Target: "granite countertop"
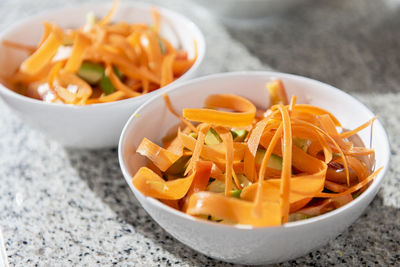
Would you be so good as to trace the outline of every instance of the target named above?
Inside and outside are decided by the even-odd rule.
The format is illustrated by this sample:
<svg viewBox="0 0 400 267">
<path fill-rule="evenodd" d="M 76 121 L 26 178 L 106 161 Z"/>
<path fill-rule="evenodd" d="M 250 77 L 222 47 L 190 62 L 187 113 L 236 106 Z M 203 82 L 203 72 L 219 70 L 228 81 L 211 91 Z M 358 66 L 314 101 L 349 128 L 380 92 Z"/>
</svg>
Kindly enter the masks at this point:
<svg viewBox="0 0 400 267">
<path fill-rule="evenodd" d="M 400 160 L 398 139 L 400 115 L 398 109 L 400 102 L 400 31 L 400 2 L 395 0 L 370 0 L 302 1 L 297 5 L 256 21 L 225 24 L 214 19 L 205 12 L 192 7 L 188 1 L 171 0 L 165 1 L 154 1 L 182 12 L 199 24 L 207 39 L 208 51 L 200 74 L 238 70 L 260 70 L 271 69 L 303 75 L 329 83 L 354 95 L 374 111 L 387 129 L 390 139 L 392 151 L 391 164 L 382 188 L 366 212 L 347 230 L 327 245 L 301 258 L 281 264 L 282 266 L 301 265 L 315 266 L 340 265 L 355 266 L 359 265 L 382 266 L 400 264 Z M 108 266 L 112 265 L 129 266 L 232 266 L 199 254 L 175 240 L 155 223 L 138 204 L 124 180 L 119 167 L 116 149 L 88 150 L 66 149 L 25 125 L 0 100 L 0 226 L 3 234 L 9 265 L 14 266 Z M 0 5 L 0 30 L 4 30 L 17 20 L 45 9 L 63 6 L 65 1 L 57 0 L 30 1 L 26 0 L 1 0 Z M 68 4 L 82 1 L 74 0 Z"/>
</svg>

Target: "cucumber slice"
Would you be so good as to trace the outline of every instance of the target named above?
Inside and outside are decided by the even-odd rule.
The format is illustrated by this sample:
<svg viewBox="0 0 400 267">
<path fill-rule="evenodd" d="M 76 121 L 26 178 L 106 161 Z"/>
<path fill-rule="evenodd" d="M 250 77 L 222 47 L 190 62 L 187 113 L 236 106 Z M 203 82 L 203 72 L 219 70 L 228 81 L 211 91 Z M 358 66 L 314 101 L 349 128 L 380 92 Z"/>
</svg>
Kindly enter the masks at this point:
<svg viewBox="0 0 400 267">
<path fill-rule="evenodd" d="M 205 144 L 208 145 L 216 145 L 222 142 L 222 140 L 218 134 L 214 129 L 210 128 L 205 137 Z"/>
<path fill-rule="evenodd" d="M 270 158 L 267 164 L 268 167 L 274 169 L 278 170 L 282 170 L 282 159 L 281 157 L 274 154 L 271 154 Z M 256 164 L 261 165 L 262 161 L 263 158 L 266 152 L 266 151 L 262 149 L 258 149 L 256 153 L 256 157 L 255 158 Z"/>
<path fill-rule="evenodd" d="M 221 193 L 225 192 L 225 183 L 219 180 L 215 180 L 208 185 L 207 190 L 208 191 L 214 192 L 217 193 Z"/>
<path fill-rule="evenodd" d="M 116 90 L 115 89 L 109 78 L 105 75 L 104 74 L 101 78 L 100 82 L 100 86 L 101 88 L 107 95 L 112 93 Z"/>
<path fill-rule="evenodd" d="M 120 69 L 114 66 L 113 68 L 114 72 L 120 80 L 124 77 L 123 73 L 119 70 Z"/>
<path fill-rule="evenodd" d="M 101 81 L 101 80 L 104 75 L 104 67 L 100 64 L 93 63 L 89 62 L 83 62 L 78 72 L 78 76 L 90 84 L 96 84 Z"/>
<path fill-rule="evenodd" d="M 233 136 L 233 140 L 236 142 L 243 142 L 246 137 L 248 133 L 248 131 L 243 129 L 239 129 L 237 130 L 231 130 L 232 136 Z"/>
<path fill-rule="evenodd" d="M 182 156 L 167 169 L 166 172 L 167 174 L 176 175 L 184 173 L 185 170 L 187 166 L 190 156 Z"/>
<path fill-rule="evenodd" d="M 194 138 L 197 139 L 198 136 L 197 135 L 195 132 L 193 132 L 188 135 Z"/>
<path fill-rule="evenodd" d="M 237 174 L 237 177 L 240 183 L 243 188 L 248 186 L 252 184 L 252 182 L 248 180 L 246 176 L 242 174 Z"/>
<path fill-rule="evenodd" d="M 240 197 L 242 190 L 232 190 L 231 192 L 231 196 L 236 198 L 240 198 Z"/>
</svg>

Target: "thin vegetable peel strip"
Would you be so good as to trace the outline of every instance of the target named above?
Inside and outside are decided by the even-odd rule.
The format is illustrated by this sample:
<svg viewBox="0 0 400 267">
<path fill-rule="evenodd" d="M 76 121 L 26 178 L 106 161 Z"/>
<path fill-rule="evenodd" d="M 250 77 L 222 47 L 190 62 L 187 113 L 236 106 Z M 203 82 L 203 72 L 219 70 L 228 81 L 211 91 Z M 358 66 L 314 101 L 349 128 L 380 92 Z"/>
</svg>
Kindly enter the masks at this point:
<svg viewBox="0 0 400 267">
<path fill-rule="evenodd" d="M 250 125 L 253 121 L 255 116 L 256 110 L 255 106 L 249 101 L 239 96 L 228 94 L 222 95 L 212 95 L 206 98 L 206 106 L 214 108 L 218 107 L 221 108 L 228 108 L 233 109 L 240 112 L 231 112 L 221 111 L 210 109 L 183 109 L 183 117 L 187 119 L 192 121 L 209 123 L 214 125 L 236 127 L 240 127 Z"/>
</svg>

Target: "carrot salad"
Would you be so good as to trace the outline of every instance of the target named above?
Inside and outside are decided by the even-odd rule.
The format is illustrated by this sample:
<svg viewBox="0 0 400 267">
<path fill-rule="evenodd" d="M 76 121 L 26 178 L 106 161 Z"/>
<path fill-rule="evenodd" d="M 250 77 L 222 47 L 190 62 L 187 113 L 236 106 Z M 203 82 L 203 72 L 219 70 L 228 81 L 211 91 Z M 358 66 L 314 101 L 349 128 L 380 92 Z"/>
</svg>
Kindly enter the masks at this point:
<svg viewBox="0 0 400 267">
<path fill-rule="evenodd" d="M 250 101 L 240 96 L 231 94 L 219 94 L 207 96 L 204 109 L 183 109 L 182 116 L 174 110 L 167 95 L 163 95 L 168 109 L 182 121 L 182 125 L 175 134 L 164 138 L 162 147 L 144 138 L 136 151 L 149 159 L 148 165 L 139 169 L 132 181 L 135 187 L 144 195 L 156 198 L 168 206 L 194 216 L 217 222 L 258 226 L 273 226 L 322 214 L 342 206 L 350 202 L 366 189 L 382 168 L 374 171 L 374 150 L 365 147 L 357 133 L 373 124 L 375 117 L 353 130 L 344 130 L 337 118 L 328 111 L 313 105 L 297 104 L 295 95 L 288 101 L 282 82 L 278 80 L 270 81 L 266 86 L 270 93 L 271 106 L 266 111 L 257 109 Z"/>
<path fill-rule="evenodd" d="M 142 23 L 131 24 L 124 22 L 111 22 L 119 4 L 119 0 L 115 0 L 110 12 L 104 18 L 98 19 L 92 12 L 87 15 L 86 24 L 78 29 L 72 29 L 64 30 L 52 23 L 48 22 L 43 23 L 44 28 L 43 35 L 37 46 L 32 47 L 4 40 L 2 45 L 27 52 L 28 56 L 11 76 L 2 77 L 8 87 L 23 95 L 48 102 L 82 105 L 110 102 L 142 95 L 169 84 L 186 72 L 194 63 L 197 57 L 189 58 L 187 52 L 174 46 L 166 39 L 161 36 L 161 17 L 156 8 L 151 9 L 154 20 L 153 26 Z"/>
</svg>

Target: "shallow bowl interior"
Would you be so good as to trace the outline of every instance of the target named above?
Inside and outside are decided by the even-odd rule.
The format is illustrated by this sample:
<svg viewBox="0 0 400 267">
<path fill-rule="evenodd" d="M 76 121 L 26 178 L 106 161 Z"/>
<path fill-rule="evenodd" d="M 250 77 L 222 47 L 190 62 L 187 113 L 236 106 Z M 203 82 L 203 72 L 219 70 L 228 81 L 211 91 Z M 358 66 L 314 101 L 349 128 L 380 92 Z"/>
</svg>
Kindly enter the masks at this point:
<svg viewBox="0 0 400 267">
<path fill-rule="evenodd" d="M 134 152 L 144 137 L 160 144 L 162 138 L 172 126 L 179 123 L 176 117 L 169 113 L 161 96 L 157 96 L 148 101 L 135 112 L 125 126 L 120 139 L 119 148 L 119 159 L 123 174 L 132 191 L 143 207 L 163 228 L 180 241 L 194 249 L 211 257 L 231 262 L 246 264 L 263 264 L 280 262 L 298 257 L 326 243 L 348 227 L 354 220 L 358 218 L 376 194 L 382 181 L 385 172 L 388 167 L 389 153 L 388 140 L 385 131 L 378 120 L 374 125 L 374 133 L 372 143 L 376 153 L 376 167 L 384 166 L 384 170 L 378 175 L 365 193 L 347 205 L 326 214 L 302 221 L 289 223 L 283 226 L 255 228 L 244 226 L 231 226 L 213 223 L 197 219 L 175 210 L 150 197 L 145 196 L 135 189 L 131 182 L 132 177 L 138 169 L 146 163 L 145 158 Z M 167 92 L 176 111 L 180 111 L 184 108 L 198 108 L 203 106 L 204 99 L 210 94 L 221 93 L 234 93 L 248 98 L 260 108 L 265 108 L 269 106 L 268 94 L 264 84 L 273 78 L 281 78 L 290 96 L 294 95 L 298 96 L 298 103 L 308 103 L 322 107 L 330 111 L 339 118 L 345 128 L 354 128 L 373 117 L 373 114 L 361 103 L 349 95 L 333 87 L 314 80 L 292 75 L 273 72 L 240 72 L 213 75 L 201 78 L 173 87 Z M 359 133 L 365 144 L 369 144 L 369 131 Z"/>
</svg>

